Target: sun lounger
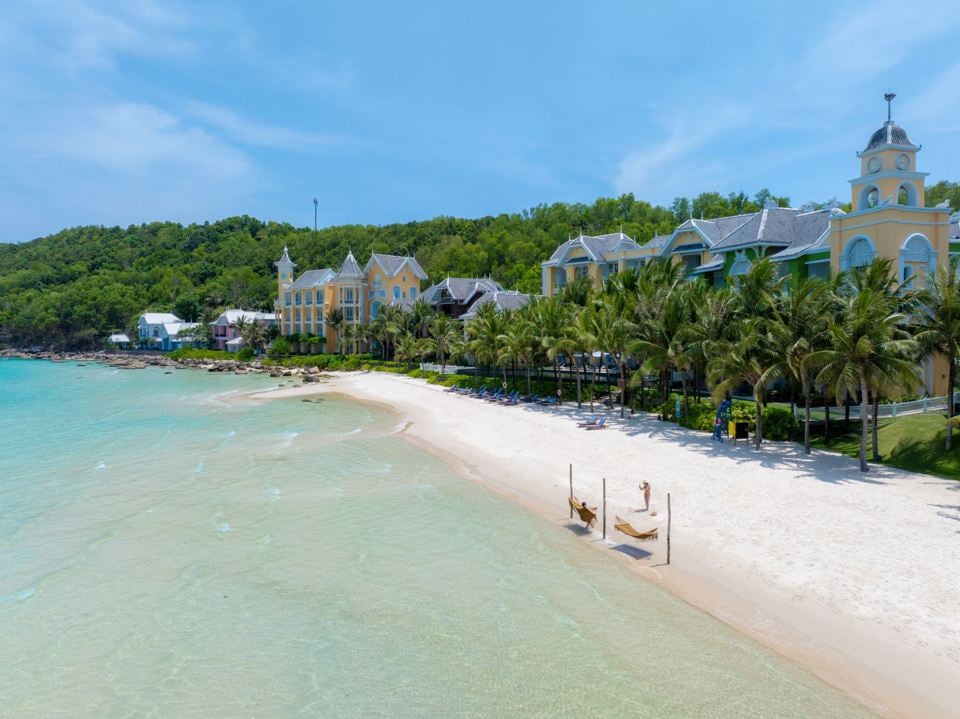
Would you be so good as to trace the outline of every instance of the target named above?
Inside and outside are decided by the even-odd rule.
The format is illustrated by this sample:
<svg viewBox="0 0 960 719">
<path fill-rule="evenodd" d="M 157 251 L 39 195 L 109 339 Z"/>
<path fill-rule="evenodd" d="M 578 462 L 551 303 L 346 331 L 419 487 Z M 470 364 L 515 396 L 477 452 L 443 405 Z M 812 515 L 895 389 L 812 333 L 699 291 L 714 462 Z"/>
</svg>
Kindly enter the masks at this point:
<svg viewBox="0 0 960 719">
<path fill-rule="evenodd" d="M 658 528 L 654 528 L 646 531 L 640 531 L 635 528 L 628 522 L 619 517 L 616 517 L 618 523 L 614 524 L 615 529 L 639 541 L 652 541 L 658 539 Z"/>
<path fill-rule="evenodd" d="M 580 520 L 585 522 L 585 526 L 588 528 L 597 521 L 596 508 L 590 509 L 586 504 L 579 501 L 573 497 L 569 497 L 568 501 L 571 507 L 578 513 Z"/>
<path fill-rule="evenodd" d="M 539 404 L 546 406 L 552 406 L 557 404 L 557 399 L 555 396 L 551 396 L 540 401 Z"/>
<path fill-rule="evenodd" d="M 584 426 L 584 429 L 589 430 L 597 430 L 606 428 L 605 421 L 606 423 L 606 418 L 602 418 L 595 424 Z"/>
<path fill-rule="evenodd" d="M 597 416 L 594 416 L 589 419 L 583 422 L 576 423 L 578 427 L 588 427 L 593 426 L 597 424 L 599 419 Z"/>
</svg>

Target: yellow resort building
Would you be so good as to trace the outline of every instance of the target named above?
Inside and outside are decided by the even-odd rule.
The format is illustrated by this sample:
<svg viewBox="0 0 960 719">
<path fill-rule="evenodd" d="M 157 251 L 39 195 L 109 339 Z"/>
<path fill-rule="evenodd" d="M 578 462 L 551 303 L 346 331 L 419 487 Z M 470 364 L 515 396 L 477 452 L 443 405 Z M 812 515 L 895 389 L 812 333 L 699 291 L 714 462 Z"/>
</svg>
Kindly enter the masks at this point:
<svg viewBox="0 0 960 719">
<path fill-rule="evenodd" d="M 294 275 L 296 267 L 285 246 L 282 256 L 275 264 L 277 271 L 278 295 L 275 305 L 280 334 L 286 336 L 295 334 L 325 337 L 325 352 L 335 351 L 338 339 L 336 331 L 326 324 L 327 313 L 331 310 L 341 309 L 345 324 L 358 325 L 365 324 L 376 318 L 386 305 L 402 305 L 416 300 L 419 295 L 421 282 L 428 277 L 415 258 L 374 253 L 362 270 L 350 251 L 339 270 L 328 268 L 307 270 L 298 276 Z"/>
<path fill-rule="evenodd" d="M 598 289 L 610 275 L 657 258 L 669 258 L 684 265 L 690 278 L 700 277 L 715 286 L 724 286 L 735 276 L 747 273 L 755 260 L 766 257 L 779 264 L 781 276 L 828 278 L 832 274 L 864 266 L 879 257 L 892 259 L 900 282 L 913 289 L 922 289 L 936 268 L 946 266 L 951 256 L 960 255 L 960 215 L 945 204 L 927 208 L 925 200 L 925 173 L 919 170 L 916 158 L 922 147 L 913 143 L 904 129 L 893 121 L 890 105 L 894 95 L 887 94 L 887 121 L 870 136 L 863 150 L 858 152 L 859 174 L 851 180 L 851 209 L 848 213 L 838 208 L 782 208 L 773 203 L 756 212 L 726 217 L 686 220 L 667 236 L 658 236 L 643 245 L 620 233 L 597 236 L 580 236 L 563 243 L 542 266 L 542 293 L 550 297 L 578 278 L 587 276 Z M 947 395 L 947 361 L 932 356 L 920 367 L 924 391 L 933 396 Z"/>
</svg>

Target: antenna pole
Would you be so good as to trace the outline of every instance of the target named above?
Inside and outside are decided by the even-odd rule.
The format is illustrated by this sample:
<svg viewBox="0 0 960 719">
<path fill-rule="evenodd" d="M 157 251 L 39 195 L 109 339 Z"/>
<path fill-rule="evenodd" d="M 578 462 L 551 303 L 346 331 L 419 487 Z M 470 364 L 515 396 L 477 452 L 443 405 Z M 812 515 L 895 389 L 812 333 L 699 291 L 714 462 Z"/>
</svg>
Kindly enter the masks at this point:
<svg viewBox="0 0 960 719">
<path fill-rule="evenodd" d="M 892 102 L 896 95 L 896 94 L 892 92 L 888 92 L 884 94 L 884 98 L 888 104 L 888 122 L 892 122 Z"/>
</svg>

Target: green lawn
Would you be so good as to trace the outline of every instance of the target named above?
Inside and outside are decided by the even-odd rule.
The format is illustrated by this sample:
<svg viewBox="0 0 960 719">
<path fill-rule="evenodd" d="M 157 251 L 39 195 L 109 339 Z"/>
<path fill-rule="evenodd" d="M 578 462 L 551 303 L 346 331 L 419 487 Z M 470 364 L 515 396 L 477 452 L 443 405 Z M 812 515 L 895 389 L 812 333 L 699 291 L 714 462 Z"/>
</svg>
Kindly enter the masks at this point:
<svg viewBox="0 0 960 719">
<path fill-rule="evenodd" d="M 960 479 L 960 430 L 954 430 L 954 447 L 949 453 L 944 450 L 945 428 L 945 415 L 931 413 L 902 417 L 892 420 L 881 420 L 879 431 L 879 445 L 882 463 L 913 471 L 937 475 L 952 479 Z M 834 437 L 828 446 L 824 446 L 822 437 L 814 437 L 812 443 L 816 447 L 840 452 L 855 457 L 859 454 L 859 422 L 855 433 Z M 868 438 L 868 459 L 871 455 L 871 445 Z"/>
</svg>

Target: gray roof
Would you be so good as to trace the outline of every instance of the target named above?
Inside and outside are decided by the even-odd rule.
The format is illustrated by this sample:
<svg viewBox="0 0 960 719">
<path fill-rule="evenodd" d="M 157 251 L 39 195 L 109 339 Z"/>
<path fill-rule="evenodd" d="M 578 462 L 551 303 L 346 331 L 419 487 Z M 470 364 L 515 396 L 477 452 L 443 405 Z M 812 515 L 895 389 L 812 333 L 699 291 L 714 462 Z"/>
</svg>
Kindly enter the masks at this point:
<svg viewBox="0 0 960 719">
<path fill-rule="evenodd" d="M 290 290 L 295 290 L 310 289 L 317 286 L 325 284 L 336 276 L 332 269 L 324 268 L 325 269 L 310 270 L 303 272 L 290 286 Z"/>
<path fill-rule="evenodd" d="M 950 223 L 950 231 L 949 235 L 951 240 L 960 240 L 960 222 L 954 222 Z"/>
<path fill-rule="evenodd" d="M 432 286 L 422 293 L 424 300 L 432 304 L 439 302 L 444 295 L 443 290 L 447 290 L 445 296 L 458 303 L 462 304 L 470 300 L 475 294 L 502 291 L 503 287 L 492 279 L 486 278 L 469 278 L 449 277 L 442 281 Z"/>
<path fill-rule="evenodd" d="M 905 130 L 891 120 L 887 120 L 882 127 L 873 133 L 864 152 L 876 149 L 886 145 L 897 145 L 912 146 L 913 144 L 909 139 Z"/>
<path fill-rule="evenodd" d="M 819 240 L 829 226 L 830 211 L 822 210 L 804 213 L 792 208 L 771 208 L 749 215 L 736 216 L 740 219 L 746 218 L 733 230 L 711 248 L 719 252 L 755 245 L 779 245 L 784 247 L 807 246 Z"/>
<path fill-rule="evenodd" d="M 351 251 L 345 259 L 340 271 L 336 275 L 337 279 L 362 279 L 364 275 L 363 274 Z"/>
<path fill-rule="evenodd" d="M 291 260 L 288 253 L 288 249 L 285 245 L 282 255 L 278 262 L 274 263 L 274 265 L 279 267 L 282 264 L 288 264 L 293 267 L 296 267 L 296 263 Z"/>
<path fill-rule="evenodd" d="M 706 263 L 697 267 L 693 272 L 695 274 L 712 271 L 717 269 L 721 269 L 724 265 L 724 254 L 716 254 Z"/>
<path fill-rule="evenodd" d="M 794 241 L 784 249 L 770 257 L 775 261 L 783 261 L 824 249 L 829 249 L 828 243 L 830 224 L 830 218 L 834 212 L 830 210 L 820 210 L 811 212 L 798 214 L 795 218 L 794 227 Z"/>
<path fill-rule="evenodd" d="M 596 262 L 604 262 L 606 254 L 614 251 L 616 247 L 622 243 L 626 243 L 628 249 L 639 249 L 640 245 L 632 238 L 621 232 L 592 236 L 581 235 L 569 240 L 558 247 L 548 261 L 549 264 L 559 262 L 568 249 L 576 245 L 582 245 Z"/>
<path fill-rule="evenodd" d="M 670 239 L 671 235 L 656 235 L 642 246 L 646 248 L 657 249 L 663 246 Z"/>
<path fill-rule="evenodd" d="M 485 294 L 478 298 L 462 316 L 462 320 L 467 320 L 476 316 L 477 312 L 482 306 L 493 303 L 500 310 L 514 310 L 519 309 L 526 305 L 530 300 L 530 296 L 516 291 L 494 291 Z"/>
<path fill-rule="evenodd" d="M 406 264 L 414 274 L 420 279 L 426 279 L 427 275 L 415 258 L 411 257 L 373 253 L 370 260 L 367 264 L 365 271 L 369 270 L 371 264 L 376 262 L 389 277 L 395 277 Z"/>
</svg>

